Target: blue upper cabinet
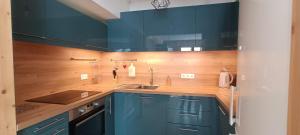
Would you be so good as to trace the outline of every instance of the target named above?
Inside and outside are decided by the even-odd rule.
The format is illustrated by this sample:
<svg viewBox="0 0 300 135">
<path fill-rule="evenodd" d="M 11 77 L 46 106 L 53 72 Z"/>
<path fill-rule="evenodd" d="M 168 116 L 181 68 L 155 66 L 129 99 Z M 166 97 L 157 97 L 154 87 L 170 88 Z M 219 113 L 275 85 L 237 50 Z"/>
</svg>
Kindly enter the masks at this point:
<svg viewBox="0 0 300 135">
<path fill-rule="evenodd" d="M 181 8 L 172 8 L 164 10 L 152 10 L 144 11 L 144 44 L 146 51 L 180 51 L 180 47 L 191 47 L 195 45 L 195 7 L 183 7 Z"/>
<path fill-rule="evenodd" d="M 151 10 L 128 12 L 122 14 L 121 19 L 109 21 L 108 24 L 108 33 L 109 47 L 111 51 L 181 51 L 184 47 L 193 51 L 200 50 L 206 51 L 215 50 L 234 50 L 237 46 L 238 24 L 238 16 L 239 2 L 232 2 L 230 3 L 216 4 L 185 7 L 171 8 L 160 10 Z"/>
<path fill-rule="evenodd" d="M 144 51 L 143 44 L 143 16 L 142 12 L 125 12 L 121 14 L 121 19 L 112 20 L 108 21 L 108 37 L 109 50 L 119 52 Z"/>
<path fill-rule="evenodd" d="M 36 42 L 39 42 L 43 40 L 42 38 L 46 36 L 46 26 L 45 28 L 46 22 L 46 1 L 44 0 L 12 0 L 12 22 L 13 26 L 14 38 L 20 40 L 28 40 Z M 24 39 L 24 34 L 28 35 L 30 35 L 25 38 Z"/>
<path fill-rule="evenodd" d="M 238 25 L 238 15 L 239 5 L 238 1 L 233 3 L 216 4 L 208 5 L 198 6 L 196 10 L 196 46 L 208 51 L 213 50 L 229 50 L 236 49 L 237 47 Z"/>
<path fill-rule="evenodd" d="M 29 41 L 36 41 L 53 45 L 57 45 L 69 47 L 73 47 L 86 49 L 99 50 L 107 50 L 107 28 L 106 24 L 82 14 L 81 13 L 70 8 L 55 0 L 12 0 L 13 26 L 14 38 Z"/>
<path fill-rule="evenodd" d="M 170 17 L 168 13 L 169 13 L 169 10 L 147 10 L 149 11 L 144 11 L 144 45 L 146 49 L 145 51 L 166 51 L 167 49 L 167 42 L 171 33 L 171 28 L 169 23 Z"/>
<path fill-rule="evenodd" d="M 47 25 L 47 37 L 55 41 L 49 42 L 52 44 L 62 44 L 65 46 L 90 49 L 97 50 L 102 50 L 107 48 L 107 29 L 106 25 L 100 22 L 78 12 L 56 1 L 52 0 L 47 0 L 47 21 L 46 19 Z"/>
</svg>

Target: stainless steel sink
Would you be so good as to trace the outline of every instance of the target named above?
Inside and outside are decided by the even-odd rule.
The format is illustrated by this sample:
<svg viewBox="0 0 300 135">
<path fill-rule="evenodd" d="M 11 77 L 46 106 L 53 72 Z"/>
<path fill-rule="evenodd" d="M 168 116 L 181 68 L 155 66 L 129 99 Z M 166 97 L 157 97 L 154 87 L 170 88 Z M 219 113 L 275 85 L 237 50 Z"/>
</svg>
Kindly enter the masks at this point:
<svg viewBox="0 0 300 135">
<path fill-rule="evenodd" d="M 141 89 L 154 90 L 158 88 L 160 86 L 156 85 L 150 85 L 136 84 L 124 84 L 120 86 L 117 88 L 124 89 Z"/>
<path fill-rule="evenodd" d="M 137 88 L 138 89 L 148 89 L 153 90 L 158 88 L 160 86 L 154 85 L 142 85 Z"/>
</svg>

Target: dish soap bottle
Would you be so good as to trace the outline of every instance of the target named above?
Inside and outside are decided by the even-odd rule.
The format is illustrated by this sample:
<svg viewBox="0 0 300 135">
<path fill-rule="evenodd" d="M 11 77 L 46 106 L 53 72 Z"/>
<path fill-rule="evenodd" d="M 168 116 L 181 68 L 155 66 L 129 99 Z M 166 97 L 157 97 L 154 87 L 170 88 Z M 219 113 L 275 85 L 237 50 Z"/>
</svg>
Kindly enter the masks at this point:
<svg viewBox="0 0 300 135">
<path fill-rule="evenodd" d="M 135 70 L 135 66 L 133 64 L 132 62 L 128 68 L 128 76 L 131 77 L 135 77 L 136 75 Z"/>
</svg>

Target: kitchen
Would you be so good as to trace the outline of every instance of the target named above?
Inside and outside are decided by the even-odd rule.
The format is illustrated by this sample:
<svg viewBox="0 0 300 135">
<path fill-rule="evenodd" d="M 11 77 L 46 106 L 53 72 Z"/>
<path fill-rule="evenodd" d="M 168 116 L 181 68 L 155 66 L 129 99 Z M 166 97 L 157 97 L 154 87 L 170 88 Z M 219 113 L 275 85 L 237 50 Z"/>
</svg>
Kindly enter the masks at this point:
<svg viewBox="0 0 300 135">
<path fill-rule="evenodd" d="M 298 104 L 298 71 L 297 42 L 298 29 L 297 2 L 283 0 L 258 2 L 254 0 L 218 0 L 190 0 L 183 2 L 179 0 L 116 0 L 112 1 L 100 0 L 77 1 L 71 0 L 2 0 L 1 5 L 1 41 L 5 44 L 0 48 L 1 54 L 1 113 L 0 133 L 6 135 L 50 135 L 54 134 L 67 135 L 156 135 L 226 135 L 230 134 L 249 135 L 284 134 L 299 135 Z"/>
</svg>

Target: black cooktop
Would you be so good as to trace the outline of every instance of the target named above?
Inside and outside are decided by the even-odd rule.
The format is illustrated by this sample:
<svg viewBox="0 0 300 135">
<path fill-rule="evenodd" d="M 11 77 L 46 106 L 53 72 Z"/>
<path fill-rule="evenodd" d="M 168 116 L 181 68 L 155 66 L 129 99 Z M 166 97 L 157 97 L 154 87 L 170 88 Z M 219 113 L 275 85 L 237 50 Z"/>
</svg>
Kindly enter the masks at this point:
<svg viewBox="0 0 300 135">
<path fill-rule="evenodd" d="M 55 104 L 59 104 L 66 105 L 80 100 L 94 95 L 99 93 L 101 93 L 96 91 L 92 91 L 74 90 L 69 90 L 67 91 L 56 93 L 49 95 L 44 96 L 31 99 L 25 101 L 31 102 L 46 103 Z"/>
</svg>

